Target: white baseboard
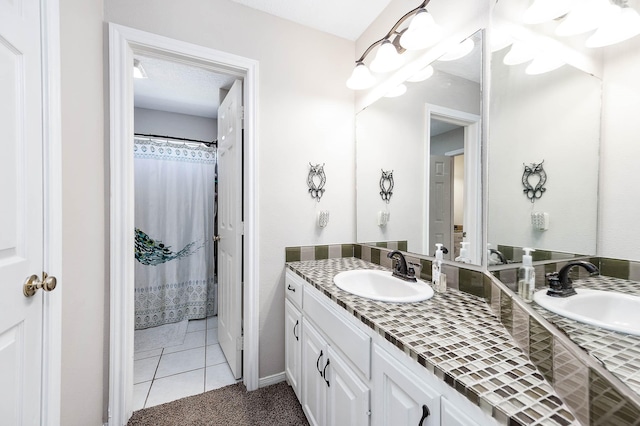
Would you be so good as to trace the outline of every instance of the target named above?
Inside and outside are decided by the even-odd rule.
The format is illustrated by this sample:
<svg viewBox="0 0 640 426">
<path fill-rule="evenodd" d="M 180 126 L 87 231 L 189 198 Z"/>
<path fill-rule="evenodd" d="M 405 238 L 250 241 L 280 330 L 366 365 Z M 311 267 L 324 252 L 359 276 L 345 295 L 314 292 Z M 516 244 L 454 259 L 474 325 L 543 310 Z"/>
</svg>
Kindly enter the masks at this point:
<svg viewBox="0 0 640 426">
<path fill-rule="evenodd" d="M 259 388 L 260 388 L 279 383 L 286 380 L 286 376 L 285 372 L 281 372 L 281 373 L 276 374 L 262 378 L 259 379 Z"/>
</svg>

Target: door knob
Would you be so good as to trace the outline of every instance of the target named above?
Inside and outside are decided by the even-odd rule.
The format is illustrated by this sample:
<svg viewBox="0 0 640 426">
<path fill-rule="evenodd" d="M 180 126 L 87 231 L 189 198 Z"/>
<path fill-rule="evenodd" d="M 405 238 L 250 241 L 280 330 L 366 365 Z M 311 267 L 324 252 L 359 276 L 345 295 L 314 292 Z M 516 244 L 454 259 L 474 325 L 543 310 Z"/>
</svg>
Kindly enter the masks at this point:
<svg viewBox="0 0 640 426">
<path fill-rule="evenodd" d="M 23 294 L 27 297 L 31 297 L 41 288 L 45 291 L 50 291 L 54 290 L 57 284 L 57 279 L 53 276 L 49 276 L 43 271 L 43 278 L 41 282 L 37 275 L 32 275 L 26 279 L 23 288 Z"/>
</svg>

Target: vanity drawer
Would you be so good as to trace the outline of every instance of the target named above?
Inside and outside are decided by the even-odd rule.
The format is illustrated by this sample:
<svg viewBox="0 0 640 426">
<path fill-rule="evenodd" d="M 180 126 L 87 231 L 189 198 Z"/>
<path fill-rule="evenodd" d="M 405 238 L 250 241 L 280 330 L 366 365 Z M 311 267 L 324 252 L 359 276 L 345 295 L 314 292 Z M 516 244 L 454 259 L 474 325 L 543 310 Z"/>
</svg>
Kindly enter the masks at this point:
<svg viewBox="0 0 640 426">
<path fill-rule="evenodd" d="M 293 272 L 289 270 L 286 270 L 285 279 L 285 292 L 286 298 L 292 302 L 298 309 L 302 310 L 302 294 L 303 290 L 304 280 Z"/>
<path fill-rule="evenodd" d="M 305 286 L 304 314 L 305 318 L 309 318 L 323 333 L 353 364 L 362 373 L 365 378 L 370 379 L 370 357 L 371 337 L 367 334 L 350 323 L 346 318 L 341 317 L 346 314 L 341 310 L 330 305 L 331 302 L 325 301 L 326 297 L 310 286 Z"/>
</svg>

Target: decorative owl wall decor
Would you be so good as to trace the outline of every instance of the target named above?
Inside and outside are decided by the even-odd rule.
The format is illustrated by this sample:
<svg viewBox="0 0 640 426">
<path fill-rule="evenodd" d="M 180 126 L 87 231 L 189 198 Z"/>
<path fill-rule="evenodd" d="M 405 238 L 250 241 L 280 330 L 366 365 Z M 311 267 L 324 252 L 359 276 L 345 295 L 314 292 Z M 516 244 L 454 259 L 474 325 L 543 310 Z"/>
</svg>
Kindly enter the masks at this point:
<svg viewBox="0 0 640 426">
<path fill-rule="evenodd" d="M 325 164 L 320 165 L 320 164 L 313 165 L 309 162 L 310 169 L 307 180 L 309 192 L 314 199 L 319 202 L 325 191 L 324 186 L 326 182 L 326 176 L 323 168 Z"/>
<path fill-rule="evenodd" d="M 394 183 L 393 174 L 393 170 L 389 171 L 385 171 L 381 169 L 382 174 L 379 183 L 381 191 L 380 190 L 380 195 L 383 201 L 389 203 L 390 199 L 393 194 L 392 189 L 393 191 Z"/>
<path fill-rule="evenodd" d="M 547 180 L 547 175 L 543 168 L 544 159 L 541 163 L 532 163 L 529 165 L 524 164 L 524 172 L 522 176 L 522 183 L 525 189 L 523 191 L 527 197 L 532 203 L 541 198 L 546 189 L 544 186 Z"/>
</svg>

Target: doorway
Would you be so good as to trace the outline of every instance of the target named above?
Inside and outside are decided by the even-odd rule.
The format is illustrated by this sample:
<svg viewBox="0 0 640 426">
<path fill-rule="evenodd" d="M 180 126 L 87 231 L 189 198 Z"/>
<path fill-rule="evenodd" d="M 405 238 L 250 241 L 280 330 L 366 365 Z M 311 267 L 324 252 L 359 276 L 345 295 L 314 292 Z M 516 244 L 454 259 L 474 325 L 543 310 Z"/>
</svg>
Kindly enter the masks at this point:
<svg viewBox="0 0 640 426">
<path fill-rule="evenodd" d="M 216 252 L 219 245 L 217 227 L 218 209 L 217 139 L 220 121 L 218 112 L 237 77 L 208 70 L 204 68 L 147 55 L 134 55 L 134 181 L 136 257 L 135 268 L 134 397 L 134 410 L 146 408 L 236 383 L 236 377 L 241 378 L 241 366 L 234 374 L 227 360 L 229 349 L 221 347 L 218 335 L 219 330 L 218 305 L 223 303 L 218 296 L 219 285 Z M 230 316 L 239 329 L 241 316 Z"/>
<path fill-rule="evenodd" d="M 426 104 L 425 109 L 426 156 L 428 187 L 425 210 L 425 245 L 431 254 L 435 249 L 435 243 L 443 243 L 448 250 L 445 259 L 454 260 L 459 254 L 460 244 L 463 240 L 470 243 L 468 256 L 471 263 L 480 264 L 482 252 L 481 200 L 480 147 L 480 116 L 436 105 Z"/>
<path fill-rule="evenodd" d="M 242 270 L 243 281 L 237 286 L 244 289 L 242 300 L 243 344 L 243 382 L 249 391 L 258 388 L 258 313 L 257 298 L 258 268 L 257 187 L 256 170 L 257 153 L 256 120 L 258 65 L 256 61 L 114 24 L 109 24 L 110 81 L 111 96 L 110 121 L 111 172 L 110 227 L 111 242 L 110 253 L 111 264 L 110 273 L 110 349 L 109 408 L 112 421 L 116 424 L 125 424 L 133 412 L 133 367 L 134 359 L 133 334 L 134 244 L 133 155 L 133 82 L 132 69 L 135 55 L 148 55 L 192 65 L 233 76 L 244 81 L 244 92 L 242 96 L 244 104 L 244 153 L 242 173 L 244 194 L 244 206 Z"/>
</svg>

